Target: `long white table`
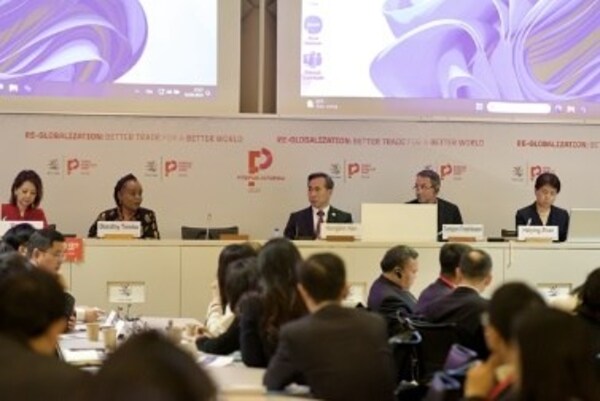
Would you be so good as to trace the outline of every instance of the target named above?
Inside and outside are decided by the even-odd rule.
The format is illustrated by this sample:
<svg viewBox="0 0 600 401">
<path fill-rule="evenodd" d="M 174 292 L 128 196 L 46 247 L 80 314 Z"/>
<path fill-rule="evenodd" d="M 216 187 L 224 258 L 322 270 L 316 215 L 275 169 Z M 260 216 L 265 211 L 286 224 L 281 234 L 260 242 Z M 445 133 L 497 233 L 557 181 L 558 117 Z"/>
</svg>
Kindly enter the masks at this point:
<svg viewBox="0 0 600 401">
<path fill-rule="evenodd" d="M 210 284 L 215 279 L 218 256 L 222 248 L 230 242 L 223 241 L 139 240 L 84 240 L 84 261 L 80 263 L 64 263 L 62 270 L 71 291 L 80 305 L 93 305 L 109 310 L 117 307 L 108 303 L 108 282 L 142 283 L 145 289 L 145 303 L 132 305 L 131 314 L 159 316 L 192 316 L 203 320 L 211 295 Z M 511 243 L 477 243 L 471 244 L 489 252 L 493 260 L 493 283 L 488 292 L 503 282 L 514 280 L 524 280 L 532 285 L 547 284 L 568 284 L 576 286 L 583 282 L 589 272 L 600 265 L 600 244 L 571 244 Z M 380 273 L 379 263 L 386 250 L 397 244 L 385 243 L 298 241 L 297 245 L 302 255 L 306 256 L 320 252 L 335 252 L 346 261 L 348 281 L 354 284 L 355 295 L 366 297 L 370 284 Z M 418 295 L 420 291 L 437 277 L 439 270 L 438 262 L 440 243 L 411 244 L 419 253 L 420 268 L 412 292 Z"/>
</svg>

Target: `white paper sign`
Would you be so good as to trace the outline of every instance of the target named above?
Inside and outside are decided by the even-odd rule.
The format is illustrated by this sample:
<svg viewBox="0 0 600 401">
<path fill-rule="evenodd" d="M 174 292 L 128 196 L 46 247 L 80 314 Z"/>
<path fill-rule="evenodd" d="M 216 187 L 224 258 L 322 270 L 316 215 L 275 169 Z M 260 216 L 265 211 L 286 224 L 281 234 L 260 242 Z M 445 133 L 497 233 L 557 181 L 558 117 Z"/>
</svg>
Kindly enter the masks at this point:
<svg viewBox="0 0 600 401">
<path fill-rule="evenodd" d="M 525 240 L 550 240 L 554 241 L 558 240 L 558 226 L 518 226 L 518 240 L 522 241 Z"/>
<path fill-rule="evenodd" d="M 360 238 L 361 234 L 361 225 L 357 223 L 322 223 L 320 231 L 320 238 L 324 239 L 328 236 L 345 236 L 349 237 Z"/>
<path fill-rule="evenodd" d="M 24 223 L 29 224 L 35 228 L 36 229 L 42 229 L 43 227 L 43 222 L 41 221 L 28 221 L 6 220 L 0 220 L 0 236 L 2 236 L 11 228 L 17 225 L 22 224 Z"/>
<path fill-rule="evenodd" d="M 110 235 L 138 238 L 141 236 L 141 222 L 137 221 L 97 221 L 97 235 L 100 239 Z"/>
<path fill-rule="evenodd" d="M 108 290 L 108 299 L 110 303 L 124 304 L 145 303 L 145 282 L 107 282 Z"/>
<path fill-rule="evenodd" d="M 477 240 L 485 240 L 484 231 L 484 226 L 481 224 L 444 224 L 442 227 L 442 239 L 446 240 L 452 237 L 463 237 L 474 238 Z"/>
</svg>

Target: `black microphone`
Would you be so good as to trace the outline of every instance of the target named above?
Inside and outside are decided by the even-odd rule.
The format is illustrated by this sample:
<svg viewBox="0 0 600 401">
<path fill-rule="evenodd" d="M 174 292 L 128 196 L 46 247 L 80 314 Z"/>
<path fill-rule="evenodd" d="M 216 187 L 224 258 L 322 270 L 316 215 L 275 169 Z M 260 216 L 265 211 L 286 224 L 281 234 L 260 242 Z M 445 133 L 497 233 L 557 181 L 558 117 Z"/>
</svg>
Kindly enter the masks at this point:
<svg viewBox="0 0 600 401">
<path fill-rule="evenodd" d="M 209 212 L 206 217 L 206 227 L 205 240 L 209 240 L 210 238 L 210 227 L 212 218 L 212 214 Z"/>
</svg>

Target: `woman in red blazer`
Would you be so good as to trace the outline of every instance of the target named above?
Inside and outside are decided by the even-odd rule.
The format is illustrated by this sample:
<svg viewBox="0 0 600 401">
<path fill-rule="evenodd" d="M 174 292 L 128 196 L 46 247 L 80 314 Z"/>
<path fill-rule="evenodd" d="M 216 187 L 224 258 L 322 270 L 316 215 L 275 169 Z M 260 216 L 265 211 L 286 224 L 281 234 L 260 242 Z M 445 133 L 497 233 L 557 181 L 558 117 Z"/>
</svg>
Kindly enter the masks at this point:
<svg viewBox="0 0 600 401">
<path fill-rule="evenodd" d="M 23 170 L 15 178 L 12 185 L 10 203 L 1 205 L 1 216 L 2 220 L 15 221 L 42 221 L 45 227 L 47 224 L 46 218 L 43 210 L 39 206 L 43 196 L 43 185 L 40 177 L 34 170 Z"/>
</svg>

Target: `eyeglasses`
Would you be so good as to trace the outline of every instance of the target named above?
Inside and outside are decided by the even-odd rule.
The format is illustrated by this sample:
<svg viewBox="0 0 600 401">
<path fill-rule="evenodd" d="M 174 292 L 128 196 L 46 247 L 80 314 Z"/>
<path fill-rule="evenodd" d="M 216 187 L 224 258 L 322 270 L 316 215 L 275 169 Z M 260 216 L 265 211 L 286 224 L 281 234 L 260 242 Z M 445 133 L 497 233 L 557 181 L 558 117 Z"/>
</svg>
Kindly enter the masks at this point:
<svg viewBox="0 0 600 401">
<path fill-rule="evenodd" d="M 414 185 L 412 189 L 415 190 L 429 190 L 434 188 L 433 186 L 421 185 Z"/>
</svg>

